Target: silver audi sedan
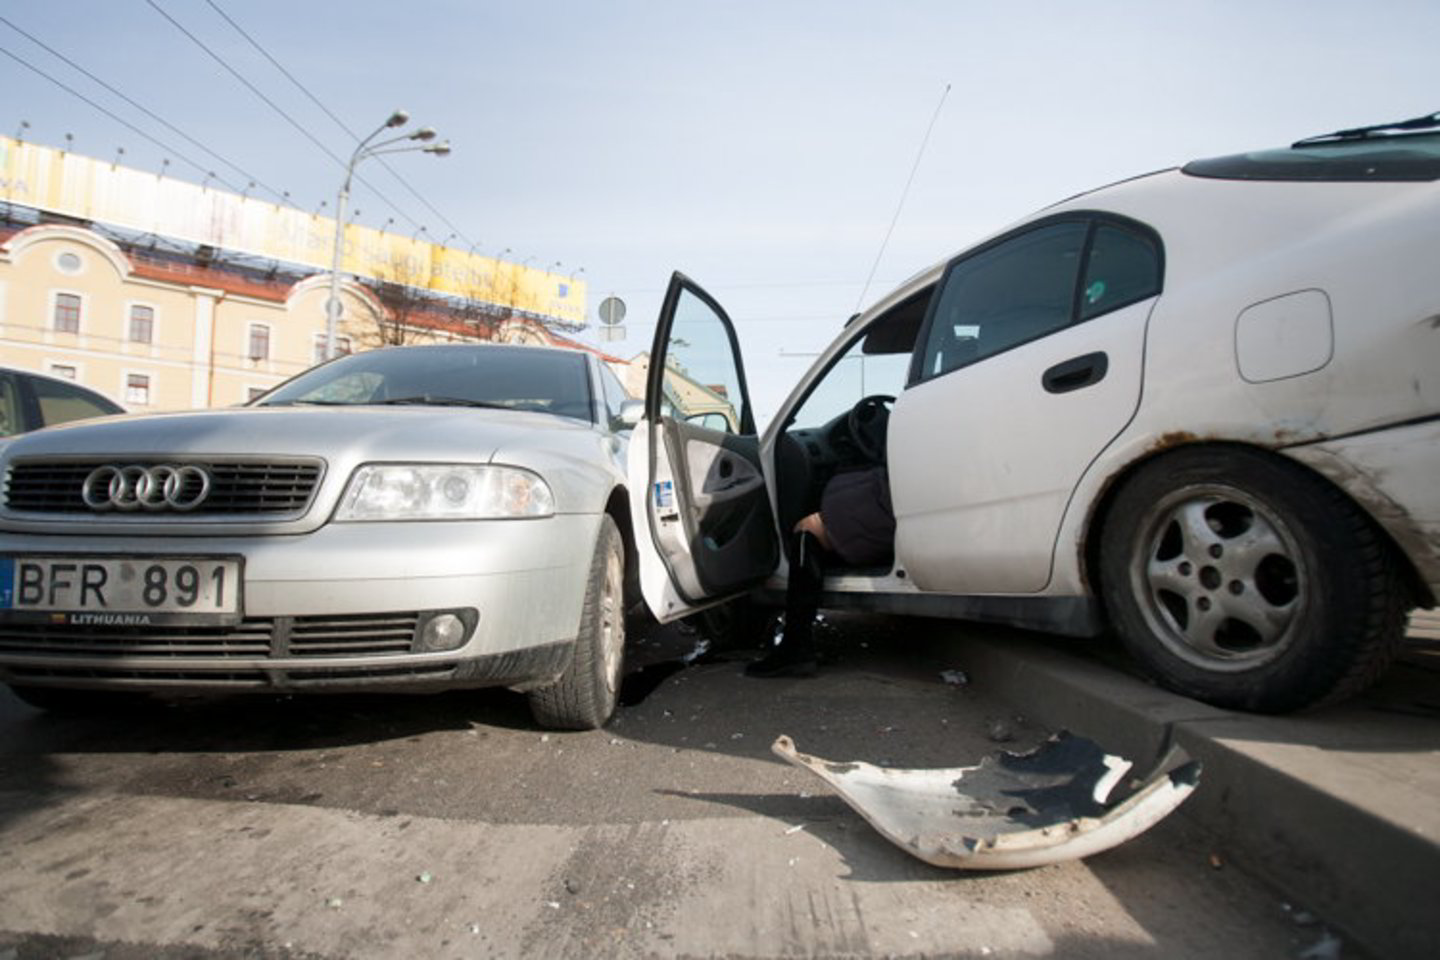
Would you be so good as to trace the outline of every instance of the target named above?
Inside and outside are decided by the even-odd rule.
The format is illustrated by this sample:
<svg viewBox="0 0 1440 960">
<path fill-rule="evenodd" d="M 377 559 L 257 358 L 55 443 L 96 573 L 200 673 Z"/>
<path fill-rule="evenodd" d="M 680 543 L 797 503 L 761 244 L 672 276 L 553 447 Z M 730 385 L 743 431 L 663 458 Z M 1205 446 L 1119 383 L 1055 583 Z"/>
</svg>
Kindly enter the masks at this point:
<svg viewBox="0 0 1440 960">
<path fill-rule="evenodd" d="M 134 693 L 413 690 L 503 686 L 526 692 L 538 723 L 555 728 L 598 728 L 614 711 L 623 655 L 629 524 L 624 472 L 629 432 L 640 410 L 602 360 L 581 351 L 486 344 L 389 348 L 345 357 L 306 372 L 242 408 L 129 417 L 63 426 L 15 438 L 0 446 L 0 678 L 28 703 L 48 709 L 93 709 Z"/>
</svg>

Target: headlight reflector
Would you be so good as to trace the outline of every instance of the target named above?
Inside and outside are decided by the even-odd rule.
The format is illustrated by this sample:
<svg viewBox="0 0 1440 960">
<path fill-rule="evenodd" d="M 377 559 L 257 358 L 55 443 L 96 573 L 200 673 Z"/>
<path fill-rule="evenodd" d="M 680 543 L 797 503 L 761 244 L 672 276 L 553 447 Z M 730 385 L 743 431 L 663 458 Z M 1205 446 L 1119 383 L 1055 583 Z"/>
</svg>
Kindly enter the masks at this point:
<svg viewBox="0 0 1440 960">
<path fill-rule="evenodd" d="M 489 465 L 437 464 L 366 464 L 355 470 L 343 495 L 336 516 L 336 521 L 528 518 L 552 516 L 554 512 L 554 493 L 540 476 L 519 468 Z"/>
</svg>

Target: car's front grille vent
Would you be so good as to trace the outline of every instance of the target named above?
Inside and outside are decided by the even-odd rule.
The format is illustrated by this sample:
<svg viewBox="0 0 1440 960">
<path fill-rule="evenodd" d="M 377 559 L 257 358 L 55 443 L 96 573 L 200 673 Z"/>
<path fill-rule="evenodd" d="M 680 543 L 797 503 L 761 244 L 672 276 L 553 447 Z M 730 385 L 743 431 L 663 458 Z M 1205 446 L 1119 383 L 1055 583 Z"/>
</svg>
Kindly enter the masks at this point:
<svg viewBox="0 0 1440 960">
<path fill-rule="evenodd" d="M 137 516 L 148 519 L 192 520 L 216 516 L 299 515 L 310 505 L 322 472 L 319 460 L 173 460 L 108 458 L 79 460 L 21 461 L 12 464 L 5 479 L 4 494 L 7 509 L 18 512 L 94 515 L 100 513 L 87 504 L 84 497 L 86 479 L 99 467 L 196 466 L 208 471 L 211 487 L 204 500 L 192 509 L 180 511 L 157 503 L 156 509 L 104 510 L 105 517 Z"/>
<path fill-rule="evenodd" d="M 296 619 L 290 633 L 289 648 L 291 656 L 345 656 L 411 652 L 418 620 L 416 614 L 396 615 L 391 619 L 375 616 L 309 617 Z"/>
<path fill-rule="evenodd" d="M 99 667 L 11 666 L 7 671 L 14 680 L 61 685 L 84 685 L 88 680 L 112 688 L 129 684 L 149 690 L 203 688 L 213 690 L 223 688 L 236 691 L 265 689 L 279 691 L 310 686 L 329 686 L 334 684 L 392 686 L 397 683 L 447 682 L 454 676 L 457 666 L 455 662 L 445 661 L 411 667 L 367 667 L 341 671 L 289 670 L 265 668 L 234 671 L 187 671 Z"/>
<path fill-rule="evenodd" d="M 0 628 L 0 653 L 40 654 L 85 657 L 101 656 L 234 658 L 270 656 L 274 620 L 250 618 L 232 626 L 137 627 L 133 626 L 102 627 L 41 623 L 7 624 Z"/>
<path fill-rule="evenodd" d="M 418 613 L 400 613 L 338 617 L 250 618 L 231 626 L 74 626 L 50 623 L 14 623 L 0 625 L 0 654 L 85 658 L 195 658 L 225 660 L 240 658 L 268 658 L 275 659 L 397 655 L 412 653 Z"/>
</svg>

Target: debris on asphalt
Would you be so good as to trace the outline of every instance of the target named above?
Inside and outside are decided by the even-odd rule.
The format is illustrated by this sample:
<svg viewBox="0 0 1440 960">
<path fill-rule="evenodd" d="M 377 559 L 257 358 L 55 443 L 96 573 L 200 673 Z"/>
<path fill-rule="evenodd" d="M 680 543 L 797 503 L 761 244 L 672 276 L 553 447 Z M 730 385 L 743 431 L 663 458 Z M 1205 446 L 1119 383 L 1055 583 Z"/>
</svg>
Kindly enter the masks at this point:
<svg viewBox="0 0 1440 960">
<path fill-rule="evenodd" d="M 1001 743 L 1012 742 L 1015 738 L 1014 727 L 1010 722 L 1002 718 L 997 718 L 989 722 L 987 729 L 987 736 L 992 742 Z"/>
<path fill-rule="evenodd" d="M 784 832 L 785 835 L 792 835 L 803 830 L 805 826 L 804 824 L 798 824 L 788 828 Z"/>
<path fill-rule="evenodd" d="M 799 753 L 790 737 L 781 735 L 771 747 L 778 756 L 826 781 L 844 801 L 894 844 L 933 865 L 966 869 L 1018 869 L 1077 859 L 1106 850 L 1139 835 L 1173 811 L 1197 786 L 1201 765 L 1178 748 L 1171 749 L 1144 780 L 1125 778 L 1134 765 L 1085 738 L 1060 733 L 1029 753 L 1000 752 L 971 767 L 939 769 L 888 769 L 862 761 L 837 762 Z"/>
<path fill-rule="evenodd" d="M 943 681 L 947 684 L 959 687 L 967 685 L 969 681 L 968 676 L 960 669 L 942 671 L 940 675 Z"/>
<path fill-rule="evenodd" d="M 1322 932 L 1319 940 L 1298 955 L 1298 960 L 1337 960 L 1341 957 L 1342 941 L 1327 930 Z"/>
<path fill-rule="evenodd" d="M 425 884 L 430 884 L 433 880 L 433 874 L 429 871 L 424 871 L 415 877 L 418 883 Z"/>
<path fill-rule="evenodd" d="M 338 897 L 333 897 L 326 900 L 325 906 L 330 909 L 338 909 L 343 906 L 343 899 Z"/>
</svg>

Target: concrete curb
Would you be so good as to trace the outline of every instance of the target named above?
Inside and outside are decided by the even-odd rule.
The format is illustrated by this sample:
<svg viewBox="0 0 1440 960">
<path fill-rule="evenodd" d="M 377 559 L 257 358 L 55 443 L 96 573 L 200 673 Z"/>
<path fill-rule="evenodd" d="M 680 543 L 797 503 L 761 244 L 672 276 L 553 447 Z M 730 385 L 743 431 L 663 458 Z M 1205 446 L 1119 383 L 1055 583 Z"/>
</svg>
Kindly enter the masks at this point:
<svg viewBox="0 0 1440 960">
<path fill-rule="evenodd" d="M 1200 786 L 1181 811 L 1221 837 L 1225 858 L 1272 883 L 1293 901 L 1323 916 L 1377 956 L 1424 959 L 1440 956 L 1440 912 L 1436 911 L 1435 882 L 1440 876 L 1440 765 L 1440 715 L 1434 713 L 1434 677 L 1411 676 L 1403 663 L 1376 693 L 1355 703 L 1293 717 L 1258 717 L 1219 710 L 1161 690 L 1084 655 L 1085 646 L 1045 642 L 1023 634 L 998 632 L 944 640 L 950 654 L 979 686 L 1002 697 L 1043 725 L 1086 735 L 1144 767 L 1172 739 L 1205 765 Z M 1418 681 L 1424 683 L 1430 714 L 1401 708 Z"/>
</svg>

